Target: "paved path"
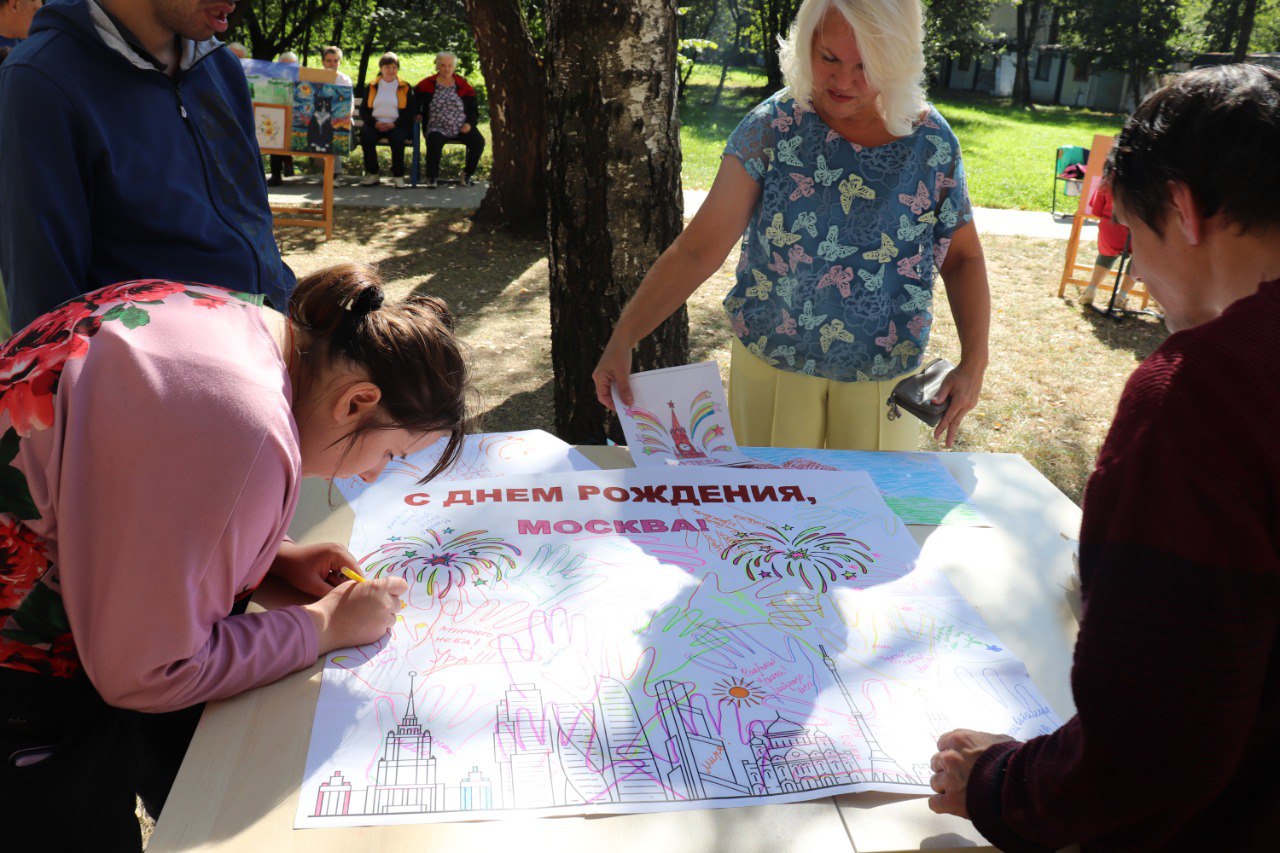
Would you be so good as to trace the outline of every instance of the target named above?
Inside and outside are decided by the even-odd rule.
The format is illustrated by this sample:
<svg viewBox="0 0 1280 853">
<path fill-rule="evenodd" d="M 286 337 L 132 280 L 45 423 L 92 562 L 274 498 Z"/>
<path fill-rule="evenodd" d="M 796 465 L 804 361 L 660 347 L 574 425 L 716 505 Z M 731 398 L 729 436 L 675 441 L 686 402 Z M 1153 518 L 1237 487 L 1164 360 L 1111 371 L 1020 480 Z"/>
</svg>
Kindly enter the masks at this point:
<svg viewBox="0 0 1280 853">
<path fill-rule="evenodd" d="M 474 187 L 463 187 L 455 183 L 445 184 L 433 191 L 422 186 L 397 189 L 385 184 L 369 187 L 359 185 L 359 177 L 342 176 L 337 179 L 335 186 L 335 207 L 389 207 L 400 206 L 442 209 L 473 209 L 478 207 L 486 189 L 486 184 L 480 181 Z M 975 208 L 975 220 L 980 233 L 989 234 L 1065 240 L 1069 238 L 1071 219 L 1056 220 L 1046 212 Z M 270 201 L 278 204 L 319 203 L 321 194 L 319 179 L 314 177 L 287 179 L 284 186 L 269 188 Z M 684 197 L 686 218 L 692 216 L 707 196 L 706 190 L 685 190 Z M 1094 227 L 1090 222 L 1083 233 L 1084 239 L 1093 239 Z"/>
</svg>

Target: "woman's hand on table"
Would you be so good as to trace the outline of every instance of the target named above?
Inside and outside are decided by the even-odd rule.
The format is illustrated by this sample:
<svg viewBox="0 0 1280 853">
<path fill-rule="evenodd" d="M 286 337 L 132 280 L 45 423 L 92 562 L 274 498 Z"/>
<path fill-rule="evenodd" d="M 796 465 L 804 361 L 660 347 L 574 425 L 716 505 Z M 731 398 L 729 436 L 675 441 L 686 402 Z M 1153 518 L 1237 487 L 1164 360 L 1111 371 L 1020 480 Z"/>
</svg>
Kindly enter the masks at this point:
<svg viewBox="0 0 1280 853">
<path fill-rule="evenodd" d="M 331 592 L 335 586 L 346 580 L 340 573 L 342 568 L 358 566 L 358 562 L 347 549 L 336 543 L 325 543 L 302 545 L 286 540 L 281 546 L 268 572 L 283 579 L 298 590 L 320 598 Z"/>
<path fill-rule="evenodd" d="M 347 581 L 330 591 L 324 598 L 303 607 L 316 625 L 320 653 L 324 654 L 335 649 L 363 645 L 381 639 L 394 624 L 401 608 L 399 597 L 408 589 L 408 583 L 402 578 L 397 576 L 359 582 Z"/>
<path fill-rule="evenodd" d="M 976 362 L 962 360 L 960 364 L 945 378 L 938 394 L 933 398 L 932 403 L 939 404 L 950 397 L 951 403 L 935 430 L 933 438 L 937 441 L 941 441 L 945 433 L 945 447 L 951 448 L 962 421 L 966 414 L 975 407 L 979 399 L 986 367 Z"/>
<path fill-rule="evenodd" d="M 937 742 L 938 752 L 931 758 L 930 767 L 933 772 L 930 782 L 931 789 L 936 792 L 928 801 L 931 810 L 940 814 L 950 814 L 969 819 L 966 803 L 967 782 L 978 757 L 995 744 L 1012 741 L 1008 736 L 978 732 L 965 729 L 957 729 L 942 735 Z"/>
</svg>

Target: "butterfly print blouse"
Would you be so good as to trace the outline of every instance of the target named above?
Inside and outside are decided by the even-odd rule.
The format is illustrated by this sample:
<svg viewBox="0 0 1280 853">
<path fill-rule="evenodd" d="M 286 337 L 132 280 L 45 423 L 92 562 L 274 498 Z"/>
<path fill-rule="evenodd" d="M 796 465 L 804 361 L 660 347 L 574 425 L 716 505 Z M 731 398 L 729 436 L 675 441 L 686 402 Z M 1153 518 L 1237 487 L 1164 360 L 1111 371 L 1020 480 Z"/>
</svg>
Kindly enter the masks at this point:
<svg viewBox="0 0 1280 853">
<path fill-rule="evenodd" d="M 735 285 L 723 302 L 735 333 L 753 354 L 780 369 L 842 381 L 887 380 L 918 368 L 928 341 L 934 280 L 955 230 L 973 219 L 958 142 L 944 118 L 931 106 L 909 135 L 870 149 L 847 141 L 783 89 L 752 110 L 730 137 L 724 154 L 737 158 L 763 191 L 744 236 Z"/>
</svg>

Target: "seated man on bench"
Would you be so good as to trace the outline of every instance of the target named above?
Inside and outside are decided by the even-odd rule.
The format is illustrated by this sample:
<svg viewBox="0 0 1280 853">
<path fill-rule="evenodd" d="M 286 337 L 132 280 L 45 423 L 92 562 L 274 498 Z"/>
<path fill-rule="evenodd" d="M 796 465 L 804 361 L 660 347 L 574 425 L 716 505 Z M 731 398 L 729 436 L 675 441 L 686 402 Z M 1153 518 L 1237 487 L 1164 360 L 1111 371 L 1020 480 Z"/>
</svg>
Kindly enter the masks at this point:
<svg viewBox="0 0 1280 853">
<path fill-rule="evenodd" d="M 436 54 L 435 63 L 438 73 L 421 80 L 416 87 L 427 149 L 426 172 L 428 188 L 437 188 L 441 155 L 445 143 L 461 143 L 467 148 L 462 186 L 471 186 L 476 169 L 485 146 L 485 140 L 476 127 L 478 120 L 478 108 L 475 90 L 463 77 L 454 73 L 457 63 L 456 55 L 450 51 Z"/>
</svg>

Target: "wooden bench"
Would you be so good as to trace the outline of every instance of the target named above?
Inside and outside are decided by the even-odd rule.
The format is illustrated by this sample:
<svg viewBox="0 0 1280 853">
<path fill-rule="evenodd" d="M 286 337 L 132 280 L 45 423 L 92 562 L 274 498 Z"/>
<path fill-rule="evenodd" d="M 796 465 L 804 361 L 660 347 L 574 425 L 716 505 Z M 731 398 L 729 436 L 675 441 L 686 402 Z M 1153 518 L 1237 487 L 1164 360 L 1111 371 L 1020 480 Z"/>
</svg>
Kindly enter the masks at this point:
<svg viewBox="0 0 1280 853">
<path fill-rule="evenodd" d="M 420 130 L 421 116 L 415 116 L 410 137 L 405 144 L 411 147 L 410 186 L 417 188 L 420 174 Z M 363 98 L 355 97 L 353 101 L 352 111 L 353 145 L 357 147 L 361 147 L 361 133 L 363 125 L 363 121 L 360 116 L 359 109 L 363 102 Z M 378 146 L 390 146 L 390 139 L 384 136 L 377 141 Z"/>
</svg>

